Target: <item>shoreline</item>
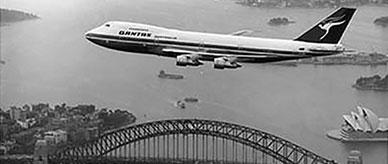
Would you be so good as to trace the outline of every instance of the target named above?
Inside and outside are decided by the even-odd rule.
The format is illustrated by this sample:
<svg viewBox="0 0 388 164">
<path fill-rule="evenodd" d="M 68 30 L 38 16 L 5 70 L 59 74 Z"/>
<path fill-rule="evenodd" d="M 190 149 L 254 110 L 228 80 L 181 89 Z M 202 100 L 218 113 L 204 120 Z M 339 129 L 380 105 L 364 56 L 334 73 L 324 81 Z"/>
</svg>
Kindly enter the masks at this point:
<svg viewBox="0 0 388 164">
<path fill-rule="evenodd" d="M 380 77 L 380 75 L 373 75 L 375 76 L 367 77 L 361 77 L 356 80 L 355 84 L 352 85 L 352 87 L 360 90 L 366 90 L 383 91 L 388 91 L 388 75 L 384 77 Z"/>
<path fill-rule="evenodd" d="M 29 20 L 42 19 L 37 15 L 35 14 L 30 12 L 26 12 L 21 10 L 11 9 L 4 8 L 0 8 L 1 17 L 0 22 L 0 26 L 7 26 L 13 23 L 25 21 Z"/>
<path fill-rule="evenodd" d="M 364 87 L 357 84 L 353 84 L 352 87 L 359 90 L 366 90 L 379 91 L 384 92 L 388 91 L 388 88 L 374 87 Z"/>
<path fill-rule="evenodd" d="M 327 137 L 331 139 L 337 140 L 343 142 L 388 142 L 388 137 L 380 138 L 348 138 L 342 136 L 341 134 L 341 130 L 340 129 L 336 129 L 334 130 L 329 130 L 326 134 Z"/>
<path fill-rule="evenodd" d="M 278 4 L 276 5 L 267 5 L 270 3 L 262 3 L 265 5 L 260 5 L 257 3 L 247 3 L 243 1 L 245 0 L 235 0 L 234 3 L 244 6 L 257 8 L 272 9 L 325 9 L 330 8 L 349 7 L 361 7 L 365 6 L 370 7 L 388 7 L 388 4 L 383 4 L 385 3 L 379 4 L 374 3 L 362 4 L 343 4 L 332 6 L 315 6 L 307 7 L 307 5 L 297 6 L 282 6 Z"/>
</svg>

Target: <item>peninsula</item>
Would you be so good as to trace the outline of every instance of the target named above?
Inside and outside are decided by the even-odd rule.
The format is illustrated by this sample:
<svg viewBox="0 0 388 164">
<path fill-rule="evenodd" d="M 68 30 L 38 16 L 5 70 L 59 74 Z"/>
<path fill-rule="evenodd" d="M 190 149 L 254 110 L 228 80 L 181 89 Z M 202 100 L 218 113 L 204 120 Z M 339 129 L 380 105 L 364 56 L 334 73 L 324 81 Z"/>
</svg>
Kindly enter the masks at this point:
<svg viewBox="0 0 388 164">
<path fill-rule="evenodd" d="M 285 25 L 292 24 L 290 23 L 295 23 L 295 21 L 292 21 L 285 17 L 275 17 L 277 18 L 273 18 L 269 20 L 268 24 L 272 26 Z"/>
<path fill-rule="evenodd" d="M 27 20 L 35 19 L 39 19 L 40 18 L 36 15 L 31 13 L 28 13 L 20 11 L 10 9 L 6 9 L 0 8 L 0 21 L 1 25 L 3 25 L 7 23 L 11 23 L 16 22 Z"/>
<path fill-rule="evenodd" d="M 119 128 L 135 123 L 136 119 L 134 114 L 125 109 L 112 109 L 102 108 L 98 109 L 95 105 L 82 104 L 74 106 L 69 106 L 64 103 L 53 106 L 43 103 L 19 106 L 12 106 L 7 110 L 0 110 L 0 119 L 1 123 L 0 134 L 0 162 L 2 157 L 9 155 L 21 155 L 26 156 L 33 155 L 36 142 L 44 140 L 53 148 L 60 148 L 67 145 L 78 144 L 91 140 L 114 129 Z"/>
<path fill-rule="evenodd" d="M 338 55 L 334 56 L 325 57 L 317 58 L 303 59 L 298 62 L 301 64 L 306 64 L 325 65 L 387 65 L 388 61 L 388 56 L 384 54 L 380 53 L 372 52 L 368 53 L 364 52 L 357 52 L 355 53 Z"/>
<path fill-rule="evenodd" d="M 346 0 L 342 1 L 338 0 L 236 0 L 236 2 L 235 3 L 251 7 L 258 7 L 279 8 L 334 8 L 340 6 L 355 6 L 366 5 L 375 4 L 379 5 L 384 4 L 388 4 L 388 1 L 384 0 L 383 1 L 379 0 L 380 1 L 356 0 Z"/>
<path fill-rule="evenodd" d="M 388 91 L 388 75 L 387 75 L 383 78 L 378 75 L 374 75 L 376 76 L 368 77 L 360 77 L 353 86 L 354 88 L 362 90 L 373 90 L 384 91 Z"/>
<path fill-rule="evenodd" d="M 384 54 L 375 52 L 356 52 L 354 53 L 337 55 L 333 56 L 325 57 L 313 58 L 303 59 L 295 61 L 284 61 L 271 63 L 271 65 L 293 66 L 296 66 L 300 64 L 304 64 L 323 65 L 357 65 L 368 66 L 387 65 L 388 63 L 388 56 Z"/>
<path fill-rule="evenodd" d="M 388 16 L 384 16 L 386 17 L 381 17 L 374 20 L 374 24 L 379 26 L 386 27 L 388 26 Z"/>
</svg>

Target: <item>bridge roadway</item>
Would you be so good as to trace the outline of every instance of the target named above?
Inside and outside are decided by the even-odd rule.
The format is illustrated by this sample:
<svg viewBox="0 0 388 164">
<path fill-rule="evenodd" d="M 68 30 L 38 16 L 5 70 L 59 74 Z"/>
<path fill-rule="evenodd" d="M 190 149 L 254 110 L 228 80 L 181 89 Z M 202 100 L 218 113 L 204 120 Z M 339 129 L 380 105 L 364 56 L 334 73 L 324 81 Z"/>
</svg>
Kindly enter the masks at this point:
<svg viewBox="0 0 388 164">
<path fill-rule="evenodd" d="M 48 158 L 49 163 L 156 163 L 257 163 L 311 164 L 332 164 L 337 163 L 333 160 L 329 160 L 303 148 L 280 137 L 259 130 L 244 126 L 220 121 L 197 119 L 174 119 L 149 122 L 126 127 L 109 132 L 91 141 L 78 145 L 69 146 L 63 149 L 59 150 Z"/>
</svg>

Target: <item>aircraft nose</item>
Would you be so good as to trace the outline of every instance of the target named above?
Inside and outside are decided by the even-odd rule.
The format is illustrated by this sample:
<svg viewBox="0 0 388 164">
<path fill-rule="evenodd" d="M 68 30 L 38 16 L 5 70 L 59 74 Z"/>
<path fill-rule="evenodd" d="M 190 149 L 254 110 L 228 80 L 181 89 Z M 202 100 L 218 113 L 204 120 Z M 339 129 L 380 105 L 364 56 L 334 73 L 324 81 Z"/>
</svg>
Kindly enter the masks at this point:
<svg viewBox="0 0 388 164">
<path fill-rule="evenodd" d="M 94 29 L 87 31 L 84 35 L 86 39 L 90 41 L 92 36 L 93 36 L 94 33 L 95 35 L 95 29 Z"/>
<path fill-rule="evenodd" d="M 83 35 L 86 37 L 87 40 L 90 36 L 91 38 L 92 32 L 92 30 L 88 31 Z"/>
</svg>

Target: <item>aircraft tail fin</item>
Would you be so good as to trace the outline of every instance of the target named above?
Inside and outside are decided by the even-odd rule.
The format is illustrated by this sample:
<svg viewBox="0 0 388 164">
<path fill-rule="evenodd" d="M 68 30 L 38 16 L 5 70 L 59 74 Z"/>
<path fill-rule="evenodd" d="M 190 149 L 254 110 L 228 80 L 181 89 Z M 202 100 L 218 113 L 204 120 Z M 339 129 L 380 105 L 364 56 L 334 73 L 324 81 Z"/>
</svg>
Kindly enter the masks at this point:
<svg viewBox="0 0 388 164">
<path fill-rule="evenodd" d="M 353 16 L 356 10 L 355 8 L 350 8 L 342 7 L 335 11 L 330 15 L 311 28 L 300 36 L 293 40 L 300 41 L 316 43 L 320 43 L 335 44 L 339 43 L 343 35 Z"/>
</svg>

